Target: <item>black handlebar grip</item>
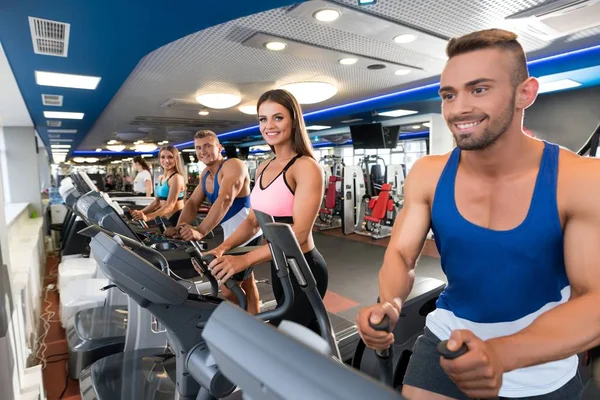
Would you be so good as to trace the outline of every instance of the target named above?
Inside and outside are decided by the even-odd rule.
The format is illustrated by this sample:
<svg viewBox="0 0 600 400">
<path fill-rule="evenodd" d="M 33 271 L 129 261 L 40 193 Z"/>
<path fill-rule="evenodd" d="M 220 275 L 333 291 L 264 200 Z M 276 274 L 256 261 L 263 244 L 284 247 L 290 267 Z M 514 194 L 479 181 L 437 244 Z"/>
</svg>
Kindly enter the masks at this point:
<svg viewBox="0 0 600 400">
<path fill-rule="evenodd" d="M 369 319 L 369 324 L 371 328 L 377 331 L 382 331 L 391 332 L 391 321 L 390 317 L 386 314 L 383 318 L 378 324 L 373 324 Z"/>
<path fill-rule="evenodd" d="M 447 359 L 453 360 L 463 355 L 468 352 L 468 348 L 464 343 L 459 350 L 455 351 L 450 351 L 447 347 L 447 345 L 448 341 L 446 340 L 441 342 L 437 345 L 437 349 L 441 356 Z"/>
</svg>

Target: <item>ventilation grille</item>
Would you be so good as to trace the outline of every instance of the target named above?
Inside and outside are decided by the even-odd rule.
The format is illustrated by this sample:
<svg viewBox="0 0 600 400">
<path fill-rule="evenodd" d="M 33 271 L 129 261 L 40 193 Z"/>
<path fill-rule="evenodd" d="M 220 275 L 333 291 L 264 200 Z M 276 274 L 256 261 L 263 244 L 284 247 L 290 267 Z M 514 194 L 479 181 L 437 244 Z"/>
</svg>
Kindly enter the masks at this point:
<svg viewBox="0 0 600 400">
<path fill-rule="evenodd" d="M 48 133 L 52 133 L 67 134 L 76 134 L 78 130 L 74 129 L 48 129 Z"/>
<path fill-rule="evenodd" d="M 34 51 L 37 54 L 63 57 L 67 57 L 69 40 L 70 24 L 54 21 L 31 17 L 29 18 L 30 27 Z"/>
<path fill-rule="evenodd" d="M 47 121 L 47 126 L 52 127 L 61 127 L 62 125 L 62 121 L 48 120 Z"/>
<path fill-rule="evenodd" d="M 164 117 L 139 116 L 129 123 L 135 125 L 151 127 L 172 128 L 183 128 L 206 129 L 225 129 L 238 125 L 237 121 L 226 120 L 196 119 L 186 118 Z"/>
<path fill-rule="evenodd" d="M 61 95 L 56 95 L 42 94 L 42 99 L 43 105 L 48 106 L 62 106 L 63 104 L 63 96 Z"/>
</svg>

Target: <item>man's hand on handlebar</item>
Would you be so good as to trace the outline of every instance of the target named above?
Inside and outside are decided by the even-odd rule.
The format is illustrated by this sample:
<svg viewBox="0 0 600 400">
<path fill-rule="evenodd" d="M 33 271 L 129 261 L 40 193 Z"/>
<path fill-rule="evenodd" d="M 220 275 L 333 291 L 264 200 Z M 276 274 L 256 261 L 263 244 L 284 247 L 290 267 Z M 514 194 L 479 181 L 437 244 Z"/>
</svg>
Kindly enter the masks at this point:
<svg viewBox="0 0 600 400">
<path fill-rule="evenodd" d="M 394 304 L 388 302 L 382 303 L 378 303 L 368 307 L 361 308 L 356 318 L 356 322 L 359 333 L 366 346 L 375 350 L 384 350 L 390 347 L 394 342 L 394 334 L 383 331 L 377 331 L 370 326 L 369 321 L 373 324 L 379 324 L 386 314 L 390 318 L 392 332 L 399 318 L 401 306 L 400 300 L 396 299 Z"/>
<path fill-rule="evenodd" d="M 186 224 L 179 228 L 179 235 L 183 240 L 190 241 L 194 240 L 195 241 L 199 241 L 203 239 L 205 235 L 203 235 L 193 227 L 189 225 Z"/>
<path fill-rule="evenodd" d="M 220 258 L 225 252 L 218 246 L 213 249 L 205 253 L 206 254 L 211 254 L 215 256 L 216 258 Z"/>
<path fill-rule="evenodd" d="M 179 227 L 169 227 L 164 231 L 164 235 L 168 237 L 172 237 L 173 238 L 178 237 L 178 233 Z"/>
</svg>

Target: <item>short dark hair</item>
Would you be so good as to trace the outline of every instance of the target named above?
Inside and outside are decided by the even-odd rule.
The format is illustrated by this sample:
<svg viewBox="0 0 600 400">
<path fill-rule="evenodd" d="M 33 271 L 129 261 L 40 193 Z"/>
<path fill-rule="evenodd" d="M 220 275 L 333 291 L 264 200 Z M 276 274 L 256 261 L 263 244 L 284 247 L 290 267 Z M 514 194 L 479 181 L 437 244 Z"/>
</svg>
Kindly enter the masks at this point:
<svg viewBox="0 0 600 400">
<path fill-rule="evenodd" d="M 208 137 L 214 138 L 219 144 L 220 142 L 217 136 L 213 131 L 209 130 L 201 130 L 195 133 L 194 139 L 202 139 Z"/>
<path fill-rule="evenodd" d="M 467 53 L 480 50 L 494 48 L 502 50 L 512 54 L 514 63 L 513 78 L 513 83 L 515 87 L 524 81 L 529 77 L 527 66 L 527 59 L 523 48 L 517 40 L 518 35 L 512 32 L 500 29 L 490 29 L 473 32 L 457 38 L 450 39 L 446 48 L 446 53 L 449 59 Z"/>
<path fill-rule="evenodd" d="M 133 158 L 133 162 L 136 163 L 140 164 L 143 169 L 149 171 L 150 171 L 150 169 L 148 165 L 142 157 L 138 155 Z"/>
</svg>

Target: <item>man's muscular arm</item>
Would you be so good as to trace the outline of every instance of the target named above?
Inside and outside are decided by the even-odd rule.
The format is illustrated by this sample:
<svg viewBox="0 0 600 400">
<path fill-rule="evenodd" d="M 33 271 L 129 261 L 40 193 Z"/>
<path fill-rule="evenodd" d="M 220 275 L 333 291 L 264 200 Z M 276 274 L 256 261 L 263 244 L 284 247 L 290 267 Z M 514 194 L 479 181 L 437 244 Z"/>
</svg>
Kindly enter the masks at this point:
<svg viewBox="0 0 600 400">
<path fill-rule="evenodd" d="M 600 345 L 600 268 L 598 264 L 600 257 L 600 160 L 592 159 L 577 159 L 570 155 L 566 154 L 575 165 L 570 168 L 569 179 L 564 180 L 569 183 L 558 190 L 566 195 L 566 219 L 564 231 L 564 248 L 567 273 L 571 288 L 571 297 L 569 301 L 541 315 L 529 326 L 516 334 L 495 339 L 489 341 L 501 359 L 505 372 L 517 369 L 562 359 Z"/>
<path fill-rule="evenodd" d="M 379 283 L 380 303 L 361 309 L 356 319 L 359 333 L 367 346 L 376 349 L 384 349 L 390 346 L 394 339 L 393 334 L 374 330 L 370 326 L 369 322 L 376 324 L 380 322 L 384 315 L 389 315 L 393 326 L 397 321 L 400 314 L 401 306 L 411 292 L 414 281 L 414 269 L 418 258 L 423 248 L 424 243 L 431 224 L 430 201 L 431 193 L 430 184 L 435 181 L 436 163 L 436 158 L 427 157 L 416 162 L 406 180 L 404 188 L 404 205 L 395 222 L 389 244 L 386 250 L 382 266 L 379 273 Z"/>
<path fill-rule="evenodd" d="M 202 236 L 206 235 L 218 225 L 229 210 L 235 199 L 243 188 L 245 179 L 247 175 L 247 170 L 245 165 L 241 160 L 233 159 L 223 165 L 221 172 L 224 178 L 220 184 L 219 194 L 217 199 L 212 205 L 207 215 L 197 229 Z"/>
</svg>

